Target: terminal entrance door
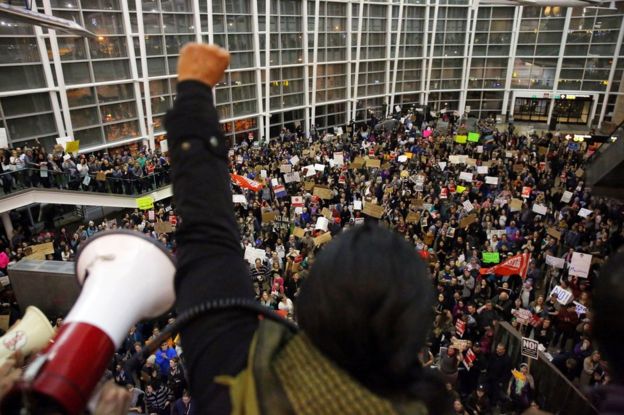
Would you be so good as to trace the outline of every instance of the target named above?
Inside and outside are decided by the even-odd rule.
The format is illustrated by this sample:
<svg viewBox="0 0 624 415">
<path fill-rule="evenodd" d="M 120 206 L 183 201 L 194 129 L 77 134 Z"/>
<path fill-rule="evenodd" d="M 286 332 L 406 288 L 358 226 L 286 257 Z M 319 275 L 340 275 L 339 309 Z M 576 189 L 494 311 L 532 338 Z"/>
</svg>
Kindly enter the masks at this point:
<svg viewBox="0 0 624 415">
<path fill-rule="evenodd" d="M 524 121 L 547 122 L 550 102 L 550 99 L 524 98 L 516 98 L 515 101 L 514 112 L 513 116 L 515 121 Z"/>
<path fill-rule="evenodd" d="M 557 117 L 557 122 L 563 124 L 587 124 L 589 120 L 592 104 L 592 97 L 567 96 L 562 94 L 560 99 L 555 99 L 555 106 L 553 110 L 553 117 Z"/>
</svg>

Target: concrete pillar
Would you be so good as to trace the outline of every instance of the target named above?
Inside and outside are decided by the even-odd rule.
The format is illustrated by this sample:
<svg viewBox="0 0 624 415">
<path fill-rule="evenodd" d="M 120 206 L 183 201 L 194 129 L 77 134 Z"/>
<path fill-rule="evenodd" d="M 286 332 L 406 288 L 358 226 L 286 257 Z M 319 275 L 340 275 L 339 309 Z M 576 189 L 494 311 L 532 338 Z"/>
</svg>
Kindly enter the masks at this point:
<svg viewBox="0 0 624 415">
<path fill-rule="evenodd" d="M 13 227 L 9 212 L 4 212 L 0 215 L 2 220 L 2 221 L 6 234 L 6 235 L 9 242 L 10 244 L 12 239 L 13 233 Z"/>
</svg>

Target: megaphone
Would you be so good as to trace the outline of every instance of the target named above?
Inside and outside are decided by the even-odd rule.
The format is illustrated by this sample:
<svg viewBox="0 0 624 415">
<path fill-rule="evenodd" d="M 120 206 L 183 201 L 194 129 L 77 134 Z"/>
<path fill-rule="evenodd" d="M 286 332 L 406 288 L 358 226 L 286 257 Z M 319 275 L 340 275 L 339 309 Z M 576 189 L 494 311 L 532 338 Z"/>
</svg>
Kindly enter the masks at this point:
<svg viewBox="0 0 624 415">
<path fill-rule="evenodd" d="M 14 325 L 4 336 L 0 338 L 0 366 L 2 366 L 5 362 L 13 353 L 18 352 L 23 356 L 27 356 L 38 352 L 48 344 L 55 331 L 46 317 L 37 307 L 29 306 L 20 322 Z"/>
<path fill-rule="evenodd" d="M 174 281 L 175 267 L 173 259 L 158 242 L 133 231 L 116 230 L 104 232 L 90 239 L 80 251 L 76 263 L 76 273 L 78 281 L 82 286 L 82 291 L 51 344 L 27 367 L 21 380 L 2 403 L 2 414 L 19 413 L 22 401 L 27 400 L 31 410 L 43 407 L 71 415 L 78 415 L 84 410 L 94 389 L 112 358 L 115 350 L 119 348 L 132 325 L 143 319 L 157 317 L 171 308 L 175 302 Z"/>
</svg>

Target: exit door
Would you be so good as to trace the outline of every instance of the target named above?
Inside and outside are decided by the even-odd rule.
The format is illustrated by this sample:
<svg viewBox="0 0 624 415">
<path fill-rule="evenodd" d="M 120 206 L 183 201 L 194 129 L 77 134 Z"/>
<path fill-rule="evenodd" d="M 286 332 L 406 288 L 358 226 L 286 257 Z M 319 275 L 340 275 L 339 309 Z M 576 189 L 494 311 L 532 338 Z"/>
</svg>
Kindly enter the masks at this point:
<svg viewBox="0 0 624 415">
<path fill-rule="evenodd" d="M 526 98 L 516 98 L 514 108 L 514 120 L 521 121 L 528 121 L 547 122 L 550 102 L 550 99 Z"/>
</svg>

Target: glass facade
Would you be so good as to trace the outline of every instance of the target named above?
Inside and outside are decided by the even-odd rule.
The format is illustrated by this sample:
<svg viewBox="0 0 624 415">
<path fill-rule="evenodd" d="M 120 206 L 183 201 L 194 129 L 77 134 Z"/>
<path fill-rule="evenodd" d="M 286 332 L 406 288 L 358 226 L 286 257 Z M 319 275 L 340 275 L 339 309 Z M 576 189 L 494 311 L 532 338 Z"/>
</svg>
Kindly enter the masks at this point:
<svg viewBox="0 0 624 415">
<path fill-rule="evenodd" d="M 164 135 L 163 117 L 175 98 L 177 60 L 180 48 L 188 41 L 215 42 L 232 53 L 231 68 L 214 90 L 225 133 L 232 138 L 277 136 L 282 127 L 327 128 L 366 118 L 372 109 L 379 116 L 398 105 L 427 104 L 433 110 L 450 109 L 476 116 L 513 115 L 520 120 L 546 122 L 556 116 L 560 122 L 593 125 L 624 120 L 624 51 L 622 44 L 624 21 L 624 2 L 614 2 L 615 8 L 569 8 L 557 6 L 472 6 L 472 0 L 336 0 L 41 0 L 32 4 L 39 11 L 76 21 L 98 35 L 91 40 L 7 20 L 0 20 L 0 126 L 6 129 L 11 144 L 24 145 L 36 139 L 50 145 L 58 136 L 74 136 L 84 149 L 112 146 L 136 140 L 159 141 Z"/>
</svg>

